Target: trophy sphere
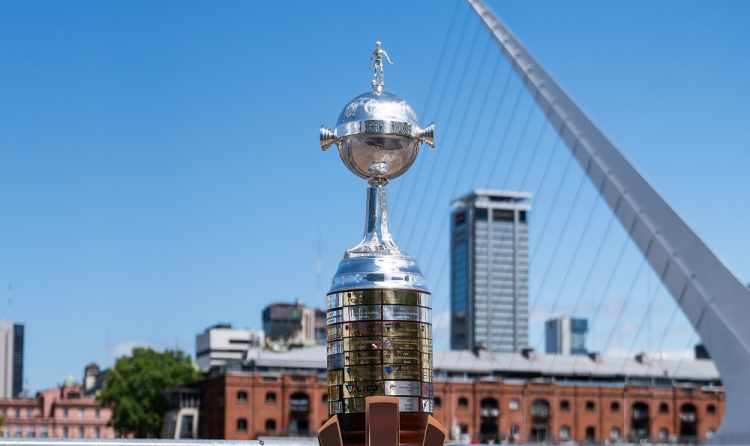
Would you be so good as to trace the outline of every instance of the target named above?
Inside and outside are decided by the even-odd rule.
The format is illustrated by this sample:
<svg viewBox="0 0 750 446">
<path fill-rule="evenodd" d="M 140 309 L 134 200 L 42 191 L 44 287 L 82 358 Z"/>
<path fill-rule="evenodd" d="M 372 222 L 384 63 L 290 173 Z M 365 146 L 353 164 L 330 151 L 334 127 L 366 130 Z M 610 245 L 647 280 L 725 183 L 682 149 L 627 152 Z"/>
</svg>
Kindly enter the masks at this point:
<svg viewBox="0 0 750 446">
<path fill-rule="evenodd" d="M 367 180 L 388 180 L 398 177 L 408 170 L 417 158 L 421 141 L 431 142 L 431 134 L 427 134 L 419 127 L 417 115 L 408 103 L 396 95 L 386 92 L 368 92 L 357 97 L 348 103 L 339 116 L 335 130 L 321 129 L 321 143 L 325 140 L 337 145 L 341 159 L 350 171 Z"/>
</svg>

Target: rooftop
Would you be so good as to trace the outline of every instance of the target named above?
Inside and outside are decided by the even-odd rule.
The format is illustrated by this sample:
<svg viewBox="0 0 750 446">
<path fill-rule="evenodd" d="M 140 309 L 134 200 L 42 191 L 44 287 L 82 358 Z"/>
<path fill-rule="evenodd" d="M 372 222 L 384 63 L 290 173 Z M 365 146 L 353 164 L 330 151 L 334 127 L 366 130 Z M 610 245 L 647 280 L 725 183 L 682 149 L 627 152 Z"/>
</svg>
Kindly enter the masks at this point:
<svg viewBox="0 0 750 446">
<path fill-rule="evenodd" d="M 492 201 L 518 202 L 531 199 L 533 193 L 524 191 L 509 191 L 501 190 L 479 189 L 474 189 L 473 191 L 457 199 L 452 201 L 452 205 L 456 206 L 466 202 L 473 201 L 480 199 L 488 199 Z"/>
<path fill-rule="evenodd" d="M 623 377 L 649 379 L 665 379 L 703 382 L 718 381 L 720 376 L 712 361 L 689 359 L 678 360 L 668 359 L 644 359 L 608 357 L 591 357 L 584 355 L 567 355 L 504 353 L 492 353 L 481 349 L 477 354 L 467 350 L 438 350 L 433 356 L 435 372 L 453 375 L 466 374 L 473 376 L 500 376 L 507 375 L 532 377 L 537 376 L 564 377 L 572 379 L 603 379 Z M 327 348 L 323 344 L 311 347 L 297 348 L 282 352 L 259 349 L 253 349 L 248 352 L 247 363 L 255 368 L 275 369 L 273 368 L 323 370 L 327 368 Z"/>
</svg>

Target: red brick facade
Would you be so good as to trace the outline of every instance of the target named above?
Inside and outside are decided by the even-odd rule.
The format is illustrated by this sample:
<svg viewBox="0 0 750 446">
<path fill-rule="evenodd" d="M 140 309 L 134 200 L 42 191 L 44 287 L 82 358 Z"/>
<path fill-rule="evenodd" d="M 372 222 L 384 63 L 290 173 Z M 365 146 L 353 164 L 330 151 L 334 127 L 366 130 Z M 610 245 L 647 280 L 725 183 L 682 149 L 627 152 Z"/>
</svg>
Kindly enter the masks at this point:
<svg viewBox="0 0 750 446">
<path fill-rule="evenodd" d="M 560 385 L 531 381 L 515 384 L 493 381 L 436 382 L 434 389 L 436 400 L 434 416 L 450 428 L 457 426 L 472 439 L 507 439 L 513 430 L 515 440 L 523 442 L 536 441 L 562 441 L 570 439 L 578 442 L 636 436 L 657 438 L 667 436 L 706 438 L 708 432 L 717 430 L 724 411 L 724 390 L 714 389 L 628 386 L 622 387 Z"/>
<path fill-rule="evenodd" d="M 502 440 L 511 437 L 518 442 L 574 440 L 580 442 L 632 436 L 659 438 L 682 437 L 704 440 L 709 433 L 717 430 L 724 412 L 724 392 L 718 388 L 692 388 L 591 385 L 560 385 L 550 382 L 519 381 L 515 383 L 478 380 L 474 381 L 437 381 L 434 387 L 435 417 L 449 429 L 462 432 L 457 440 Z M 268 435 L 311 435 L 328 419 L 326 399 L 327 387 L 325 380 L 316 376 L 286 375 L 277 378 L 246 373 L 238 373 L 211 378 L 204 383 L 203 436 L 209 439 L 247 440 Z"/>
</svg>

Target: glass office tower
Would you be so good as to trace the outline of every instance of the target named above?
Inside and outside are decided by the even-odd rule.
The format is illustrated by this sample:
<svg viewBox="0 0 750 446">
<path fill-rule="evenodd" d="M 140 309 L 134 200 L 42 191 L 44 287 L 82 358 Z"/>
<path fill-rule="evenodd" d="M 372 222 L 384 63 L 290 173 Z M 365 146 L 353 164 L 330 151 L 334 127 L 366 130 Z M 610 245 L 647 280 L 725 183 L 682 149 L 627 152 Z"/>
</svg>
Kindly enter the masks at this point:
<svg viewBox="0 0 750 446">
<path fill-rule="evenodd" d="M 528 345 L 528 270 L 529 254 L 528 215 L 530 208 L 531 192 L 483 190 L 478 189 L 452 203 L 454 208 L 451 215 L 451 349 L 486 349 L 493 352 L 517 352 Z"/>
</svg>

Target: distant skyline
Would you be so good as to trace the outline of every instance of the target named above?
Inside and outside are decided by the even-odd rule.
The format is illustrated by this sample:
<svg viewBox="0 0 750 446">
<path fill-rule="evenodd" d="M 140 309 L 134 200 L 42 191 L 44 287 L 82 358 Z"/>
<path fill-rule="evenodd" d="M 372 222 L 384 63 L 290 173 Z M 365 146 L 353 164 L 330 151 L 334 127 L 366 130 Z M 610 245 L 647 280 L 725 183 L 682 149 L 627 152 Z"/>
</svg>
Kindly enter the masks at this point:
<svg viewBox="0 0 750 446">
<path fill-rule="evenodd" d="M 451 200 L 476 188 L 519 188 L 523 183 L 504 156 L 499 163 L 505 176 L 478 167 L 478 176 L 456 171 L 460 154 L 475 162 L 487 123 L 480 117 L 459 127 L 462 101 L 450 110 L 453 96 L 466 100 L 471 86 L 489 87 L 489 71 L 498 53 L 464 2 L 301 2 L 293 4 L 249 2 L 0 2 L 0 242 L 0 290 L 13 286 L 12 320 L 25 324 L 25 374 L 32 392 L 60 384 L 70 374 L 80 381 L 86 364 L 97 361 L 104 369 L 133 347 L 180 348 L 194 355 L 194 336 L 217 322 L 260 329 L 262 308 L 273 301 L 301 299 L 307 305 L 320 307 L 342 253 L 361 239 L 365 183 L 347 171 L 334 151 L 320 152 L 317 137 L 319 125 L 332 126 L 347 101 L 371 88 L 367 61 L 378 39 L 395 64 L 385 66 L 386 89 L 409 101 L 423 124 L 436 120 L 436 149 L 423 148 L 414 168 L 390 184 L 391 230 L 397 243 L 419 260 L 435 299 L 436 348 L 447 348 L 448 274 L 440 271 L 448 253 L 447 221 Z M 750 282 L 748 190 L 750 76 L 748 2 L 598 2 L 592 1 L 518 3 L 488 1 L 505 23 L 743 283 Z M 554 254 L 561 212 L 571 212 L 580 228 L 596 195 L 588 183 L 573 200 L 581 169 L 572 168 L 556 206 L 552 193 L 569 155 L 552 151 L 552 135 L 543 145 L 554 161 L 546 184 L 536 178 L 523 185 L 532 192 L 530 251 L 531 344 L 537 348 L 545 319 L 564 310 L 589 318 L 597 311 L 600 277 L 580 293 L 563 279 L 570 263 L 571 283 L 585 275 L 609 211 L 602 205 L 593 210 L 597 220 L 576 262 Z M 655 346 L 674 305 L 629 249 L 626 264 L 598 312 L 601 322 L 620 325 L 604 354 L 629 354 L 631 347 Z M 698 340 L 679 313 L 661 350 L 679 353 Z M 451 63 L 438 61 L 444 52 L 458 68 L 469 67 L 462 87 L 440 89 Z M 622 229 L 614 225 L 601 263 L 606 271 L 619 250 Z M 661 296 L 645 326 L 641 322 L 651 293 Z M 605 332 L 591 319 L 589 340 L 601 339 Z M 632 312 L 619 310 L 632 282 Z M 495 98 L 506 72 L 502 69 L 488 96 Z M 519 114 L 531 106 L 527 93 L 523 93 Z M 318 287 L 318 242 L 323 244 Z"/>
</svg>

